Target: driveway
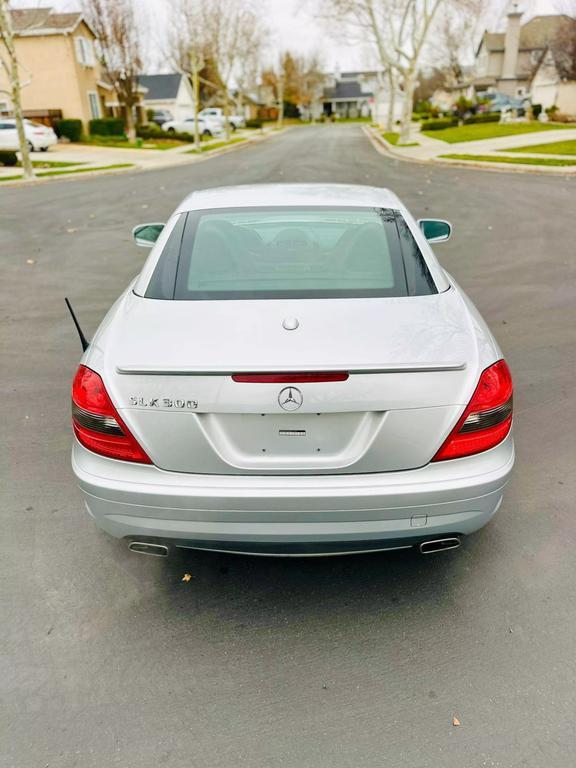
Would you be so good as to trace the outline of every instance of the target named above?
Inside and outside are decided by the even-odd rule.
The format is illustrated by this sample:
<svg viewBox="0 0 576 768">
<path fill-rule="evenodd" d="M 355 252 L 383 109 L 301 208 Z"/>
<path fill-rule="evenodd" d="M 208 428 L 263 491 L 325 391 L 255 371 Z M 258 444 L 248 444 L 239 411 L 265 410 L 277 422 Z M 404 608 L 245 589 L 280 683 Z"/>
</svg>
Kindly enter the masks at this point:
<svg viewBox="0 0 576 768">
<path fill-rule="evenodd" d="M 0 340 L 3 389 L 0 512 L 2 516 L 0 714 L 1 765 L 17 768 L 187 767 L 392 768 L 566 767 L 575 765 L 576 516 L 574 503 L 576 413 L 573 394 L 576 369 L 573 221 L 576 181 L 571 178 L 507 174 L 412 164 L 381 157 L 356 125 L 294 129 L 274 140 L 197 165 L 0 190 L 2 318 Z M 62 299 L 69 295 L 89 336 L 121 290 L 142 265 L 146 252 L 130 244 L 130 229 L 136 222 L 163 220 L 189 190 L 215 185 L 275 181 L 330 181 L 391 186 L 419 216 L 447 217 L 455 224 L 455 238 L 436 250 L 443 264 L 472 297 L 500 341 L 515 376 L 518 468 L 494 522 L 454 552 L 425 557 L 405 552 L 334 559 L 278 560 L 190 552 L 165 562 L 130 554 L 122 543 L 98 533 L 83 510 L 70 470 L 69 388 L 81 351 Z"/>
</svg>

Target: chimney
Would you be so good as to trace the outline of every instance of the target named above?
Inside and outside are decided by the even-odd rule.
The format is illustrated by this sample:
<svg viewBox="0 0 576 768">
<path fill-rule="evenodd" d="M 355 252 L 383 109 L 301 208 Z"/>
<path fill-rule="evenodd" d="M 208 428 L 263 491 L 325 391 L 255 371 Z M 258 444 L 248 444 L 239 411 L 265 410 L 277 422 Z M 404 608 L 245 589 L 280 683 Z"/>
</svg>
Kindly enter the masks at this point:
<svg viewBox="0 0 576 768">
<path fill-rule="evenodd" d="M 518 10 L 519 2 L 512 2 L 510 10 L 507 16 L 508 22 L 505 37 L 505 47 L 502 74 L 502 79 L 514 79 L 517 75 L 517 65 L 520 36 L 520 20 L 523 12 Z"/>
</svg>

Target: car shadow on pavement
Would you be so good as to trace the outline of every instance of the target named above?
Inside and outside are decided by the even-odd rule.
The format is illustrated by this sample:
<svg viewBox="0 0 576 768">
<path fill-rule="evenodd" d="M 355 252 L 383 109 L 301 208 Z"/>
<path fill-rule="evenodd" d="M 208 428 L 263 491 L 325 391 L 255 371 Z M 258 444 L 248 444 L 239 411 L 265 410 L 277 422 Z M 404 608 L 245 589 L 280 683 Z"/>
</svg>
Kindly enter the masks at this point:
<svg viewBox="0 0 576 768">
<path fill-rule="evenodd" d="M 319 558 L 268 558 L 189 550 L 180 550 L 162 562 L 158 575 L 157 586 L 166 599 L 165 610 L 194 615 L 197 619 L 205 612 L 217 611 L 218 621 L 238 623 L 247 620 L 268 625 L 301 617 L 328 618 L 336 613 L 360 616 L 383 612 L 402 613 L 406 610 L 417 611 L 425 606 L 425 610 L 448 611 L 460 600 L 460 583 L 469 581 L 472 562 L 477 559 L 471 552 L 482 542 L 466 542 L 457 550 L 424 556 L 414 550 Z"/>
</svg>

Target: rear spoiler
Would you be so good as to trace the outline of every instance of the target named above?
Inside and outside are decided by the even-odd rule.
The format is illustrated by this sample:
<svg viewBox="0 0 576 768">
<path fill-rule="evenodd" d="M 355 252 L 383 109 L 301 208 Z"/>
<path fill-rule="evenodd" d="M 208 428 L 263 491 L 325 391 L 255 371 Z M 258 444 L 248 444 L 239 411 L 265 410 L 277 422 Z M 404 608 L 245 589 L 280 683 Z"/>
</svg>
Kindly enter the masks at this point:
<svg viewBox="0 0 576 768">
<path fill-rule="evenodd" d="M 152 375 L 175 376 L 231 376 L 244 373 L 249 374 L 264 374 L 281 370 L 283 374 L 297 373 L 301 374 L 303 371 L 302 367 L 298 368 L 275 367 L 269 366 L 265 368 L 219 368 L 203 369 L 191 367 L 175 367 L 124 365 L 116 368 L 117 373 L 123 375 Z M 306 367 L 305 372 L 309 373 L 329 371 L 347 373 L 351 375 L 364 374 L 410 373 L 431 372 L 460 371 L 465 370 L 468 365 L 464 362 L 441 362 L 433 363 L 395 364 L 355 366 L 351 367 L 316 366 Z"/>
</svg>

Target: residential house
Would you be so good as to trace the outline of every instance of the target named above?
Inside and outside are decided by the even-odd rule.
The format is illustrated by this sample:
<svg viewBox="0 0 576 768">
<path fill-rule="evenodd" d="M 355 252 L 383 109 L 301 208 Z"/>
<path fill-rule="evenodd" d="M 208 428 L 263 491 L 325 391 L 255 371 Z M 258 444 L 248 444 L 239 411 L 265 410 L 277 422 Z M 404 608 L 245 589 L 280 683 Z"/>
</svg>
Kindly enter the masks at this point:
<svg viewBox="0 0 576 768">
<path fill-rule="evenodd" d="M 185 75 L 177 73 L 142 75 L 139 79 L 139 83 L 146 91 L 143 100 L 143 105 L 146 110 L 155 110 L 160 109 L 169 111 L 175 120 L 182 120 L 194 116 L 194 92 L 189 78 Z"/>
<path fill-rule="evenodd" d="M 560 48 L 554 47 L 546 50 L 539 63 L 532 78 L 530 91 L 532 104 L 541 104 L 544 109 L 556 106 L 559 113 L 576 118 L 576 63 Z"/>
<path fill-rule="evenodd" d="M 380 71 L 357 71 L 331 74 L 326 77 L 326 86 L 322 94 L 323 111 L 325 115 L 335 115 L 339 117 L 371 117 L 377 122 L 384 124 L 387 119 L 390 101 L 390 96 L 387 78 Z M 398 89 L 394 103 L 394 120 L 399 120 L 401 116 L 403 99 L 403 93 Z"/>
<path fill-rule="evenodd" d="M 96 35 L 81 12 L 58 13 L 49 7 L 37 8 L 15 9 L 10 11 L 22 86 L 21 97 L 24 116 L 48 124 L 59 118 L 80 119 L 86 131 L 90 119 L 110 116 L 123 117 L 126 107 L 120 103 L 113 85 L 102 73 L 95 46 Z M 10 113 L 12 108 L 9 97 L 2 93 L 0 100 L 0 112 Z M 0 91 L 6 92 L 9 88 L 6 72 L 0 67 Z M 134 109 L 137 122 L 142 120 L 142 111 L 138 103 Z M 140 87 L 140 97 L 146 89 Z"/>
<path fill-rule="evenodd" d="M 576 23 L 564 15 L 540 15 L 521 25 L 522 12 L 519 8 L 519 2 L 513 2 L 507 15 L 507 26 L 505 32 L 495 32 L 485 31 L 476 52 L 474 76 L 471 82 L 477 94 L 489 91 L 497 91 L 513 97 L 523 97 L 528 95 L 533 74 L 548 47 L 558 36 L 564 25 Z"/>
<path fill-rule="evenodd" d="M 90 119 L 105 115 L 105 102 L 114 88 L 103 80 L 94 47 L 95 34 L 81 13 L 58 13 L 49 8 L 14 9 L 10 13 L 15 36 L 15 45 L 22 85 L 21 97 L 24 116 L 49 124 L 59 117 L 81 119 L 85 126 Z M 0 109 L 7 113 L 11 111 L 10 99 L 4 92 L 1 97 Z M 5 71 L 0 68 L 0 91 L 6 91 L 9 85 Z"/>
</svg>

